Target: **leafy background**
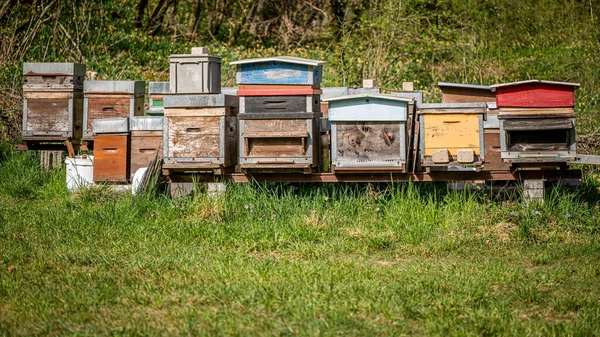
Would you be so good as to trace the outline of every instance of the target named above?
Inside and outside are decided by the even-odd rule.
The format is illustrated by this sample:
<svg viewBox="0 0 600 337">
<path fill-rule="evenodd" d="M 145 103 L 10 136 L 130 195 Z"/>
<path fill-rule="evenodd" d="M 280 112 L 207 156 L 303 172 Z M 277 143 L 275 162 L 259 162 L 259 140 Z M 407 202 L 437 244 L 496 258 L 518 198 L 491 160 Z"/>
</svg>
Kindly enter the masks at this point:
<svg viewBox="0 0 600 337">
<path fill-rule="evenodd" d="M 68 1 L 46 0 L 7 0 L 0 8 L 0 79 L 2 138 L 12 140 L 19 138 L 21 110 L 22 61 L 85 63 L 89 71 L 97 72 L 97 79 L 134 79 L 150 81 L 168 81 L 169 54 L 188 53 L 192 46 L 208 46 L 211 53 L 222 57 L 223 86 L 235 86 L 234 69 L 228 63 L 237 59 L 285 54 L 327 60 L 323 86 L 358 86 L 363 78 L 376 78 L 380 87 L 387 89 L 400 88 L 403 81 L 414 81 L 417 89 L 424 90 L 426 99 L 432 102 L 441 99 L 437 81 L 490 84 L 535 78 L 582 83 L 577 93 L 578 132 L 581 146 L 588 149 L 596 148 L 595 131 L 600 125 L 597 108 L 600 101 L 600 2 L 592 0 L 487 0 L 409 0 L 405 1 L 317 0 L 288 1 L 284 0 L 178 0 Z"/>
</svg>

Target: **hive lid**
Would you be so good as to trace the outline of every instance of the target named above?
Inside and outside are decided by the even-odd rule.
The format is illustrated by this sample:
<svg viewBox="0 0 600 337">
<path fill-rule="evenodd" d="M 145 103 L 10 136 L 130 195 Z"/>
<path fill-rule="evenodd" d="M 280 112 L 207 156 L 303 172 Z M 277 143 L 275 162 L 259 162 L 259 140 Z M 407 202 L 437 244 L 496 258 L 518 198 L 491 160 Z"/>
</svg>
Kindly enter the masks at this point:
<svg viewBox="0 0 600 337">
<path fill-rule="evenodd" d="M 106 118 L 102 119 L 95 119 L 92 121 L 93 125 L 93 130 L 94 134 L 113 133 L 125 133 L 129 132 L 129 118 Z"/>
<path fill-rule="evenodd" d="M 487 104 L 484 102 L 471 102 L 467 103 L 430 103 L 422 104 L 419 108 L 426 109 L 446 109 L 469 108 L 487 108 Z"/>
<path fill-rule="evenodd" d="M 145 92 L 145 81 L 84 81 L 84 93 L 108 94 L 113 93 L 141 94 L 143 95 Z"/>
<path fill-rule="evenodd" d="M 580 85 L 579 83 L 563 82 L 554 81 L 542 80 L 537 80 L 533 79 L 535 80 L 530 80 L 514 82 L 499 84 L 497 84 L 490 86 L 491 89 L 494 93 L 496 90 L 496 88 L 511 86 L 515 86 L 524 84 L 533 83 L 539 83 L 564 86 L 579 87 Z"/>
<path fill-rule="evenodd" d="M 149 88 L 148 92 L 151 94 L 169 93 L 170 87 L 170 82 L 149 82 Z"/>
<path fill-rule="evenodd" d="M 130 122 L 131 130 L 134 131 L 156 131 L 163 130 L 163 126 L 164 116 L 137 116 L 131 118 Z"/>
<path fill-rule="evenodd" d="M 276 57 L 259 58 L 238 60 L 230 63 L 232 65 L 237 65 L 250 64 L 270 62 L 279 62 L 295 64 L 299 64 L 313 66 L 318 66 L 326 64 L 325 61 L 309 59 L 297 57 L 289 56 L 274 56 Z"/>
<path fill-rule="evenodd" d="M 25 76 L 30 75 L 44 75 L 49 74 L 56 75 L 67 75 L 80 76 L 85 77 L 86 69 L 86 64 L 68 63 L 60 63 L 38 62 L 24 62 L 23 65 L 23 73 Z"/>
<path fill-rule="evenodd" d="M 192 61 L 191 59 L 197 59 L 201 60 L 208 59 L 212 62 L 216 62 L 220 63 L 221 57 L 216 55 L 210 55 L 207 47 L 191 47 L 191 54 L 173 54 L 169 56 L 170 62 L 176 62 L 180 59 L 190 59 L 187 61 Z"/>
<path fill-rule="evenodd" d="M 470 84 L 466 84 L 447 82 L 438 82 L 438 86 L 441 88 L 445 87 L 462 88 L 466 89 L 487 90 L 491 90 L 491 86 L 482 85 Z"/>
<path fill-rule="evenodd" d="M 235 107 L 239 106 L 239 99 L 237 96 L 221 94 L 170 94 L 163 97 L 163 105 L 165 108 L 174 107 Z"/>
<path fill-rule="evenodd" d="M 324 99 L 323 101 L 327 102 L 340 101 L 361 98 L 376 98 L 385 100 L 398 101 L 409 103 L 413 102 L 413 98 L 400 97 L 395 95 L 375 93 L 361 93 L 357 94 L 347 95 Z"/>
</svg>

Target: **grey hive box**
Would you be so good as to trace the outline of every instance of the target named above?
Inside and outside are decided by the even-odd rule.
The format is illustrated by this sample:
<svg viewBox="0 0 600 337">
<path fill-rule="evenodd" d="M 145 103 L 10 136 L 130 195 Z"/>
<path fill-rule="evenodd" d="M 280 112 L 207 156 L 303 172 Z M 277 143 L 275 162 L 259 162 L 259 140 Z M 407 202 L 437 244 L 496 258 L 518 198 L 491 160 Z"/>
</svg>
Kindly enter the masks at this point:
<svg viewBox="0 0 600 337">
<path fill-rule="evenodd" d="M 412 105 L 413 99 L 382 94 L 366 93 L 330 98 L 325 100 L 329 105 L 329 120 L 331 124 L 331 159 L 334 172 L 355 171 L 406 171 L 408 158 L 408 150 L 411 144 L 410 137 L 411 130 L 407 124 L 409 118 L 414 112 L 409 111 L 408 106 Z"/>
<path fill-rule="evenodd" d="M 171 55 L 169 59 L 170 65 L 170 93 L 176 93 L 183 94 L 187 93 L 191 94 L 196 93 L 210 93 L 217 94 L 221 92 L 221 58 L 217 56 L 209 54 L 206 48 L 201 47 L 197 48 L 192 48 L 192 54 L 187 54 Z"/>
<path fill-rule="evenodd" d="M 80 142 L 82 135 L 83 105 L 83 79 L 85 75 L 85 65 L 72 63 L 23 63 L 23 70 L 24 77 L 23 94 L 24 100 L 23 104 L 22 135 L 23 140 L 65 141 L 70 140 L 74 143 Z"/>
<path fill-rule="evenodd" d="M 94 119 L 117 118 L 128 118 L 145 115 L 144 107 L 145 85 L 145 81 L 84 81 L 84 104 L 83 127 L 83 139 L 92 140 L 94 135 L 93 124 Z"/>
</svg>

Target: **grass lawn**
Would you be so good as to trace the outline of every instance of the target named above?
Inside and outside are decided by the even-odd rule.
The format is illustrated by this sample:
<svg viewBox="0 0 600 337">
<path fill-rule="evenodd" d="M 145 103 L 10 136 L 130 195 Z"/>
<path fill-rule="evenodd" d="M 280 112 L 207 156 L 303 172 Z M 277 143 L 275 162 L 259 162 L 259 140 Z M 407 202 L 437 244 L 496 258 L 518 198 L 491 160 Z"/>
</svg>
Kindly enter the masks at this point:
<svg viewBox="0 0 600 337">
<path fill-rule="evenodd" d="M 526 205 L 512 196 L 499 198 L 487 192 L 451 192 L 443 184 L 357 185 L 285 185 L 247 184 L 229 185 L 226 199 L 210 200 L 202 194 L 175 201 L 163 196 L 134 197 L 100 188 L 67 194 L 64 169 L 42 173 L 36 154 L 7 152 L 0 163 L 0 335 L 9 335 L 301 335 L 420 335 L 589 336 L 600 335 L 600 233 L 599 184 L 589 171 L 581 188 L 553 190 L 544 205 Z"/>
</svg>

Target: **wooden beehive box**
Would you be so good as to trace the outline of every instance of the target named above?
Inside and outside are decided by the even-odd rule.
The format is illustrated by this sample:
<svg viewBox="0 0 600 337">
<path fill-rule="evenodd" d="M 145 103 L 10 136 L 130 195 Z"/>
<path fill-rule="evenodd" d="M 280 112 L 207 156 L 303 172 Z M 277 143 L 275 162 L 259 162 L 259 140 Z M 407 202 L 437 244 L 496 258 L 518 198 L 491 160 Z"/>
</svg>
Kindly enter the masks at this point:
<svg viewBox="0 0 600 337">
<path fill-rule="evenodd" d="M 131 137 L 131 144 L 130 151 L 131 155 L 130 162 L 130 176 L 133 177 L 133 175 L 138 169 L 147 167 L 149 162 L 153 160 L 162 158 L 163 138 L 163 116 L 145 116 L 141 117 L 133 117 L 130 119 Z"/>
<path fill-rule="evenodd" d="M 502 160 L 501 154 L 500 133 L 500 122 L 498 118 L 498 110 L 495 102 L 487 102 L 486 117 L 484 121 L 484 135 L 485 157 L 483 171 L 502 171 L 509 170 L 511 165 Z"/>
<path fill-rule="evenodd" d="M 130 138 L 129 131 L 129 118 L 112 118 L 110 119 L 97 119 L 93 121 L 94 127 L 95 144 L 94 149 L 94 182 L 126 183 L 130 178 L 129 143 Z"/>
<path fill-rule="evenodd" d="M 282 56 L 280 57 L 273 57 L 253 59 L 249 59 L 231 62 L 232 65 L 237 65 L 236 82 L 239 85 L 243 84 L 292 85 L 313 85 L 320 84 L 322 79 L 322 66 L 326 62 L 296 57 Z"/>
<path fill-rule="evenodd" d="M 438 82 L 438 85 L 442 92 L 442 103 L 459 103 L 482 102 L 495 102 L 495 95 L 489 86 L 481 85 L 466 84 L 443 82 Z"/>
<path fill-rule="evenodd" d="M 239 114 L 239 155 L 240 169 L 244 171 L 249 170 L 266 172 L 291 170 L 306 173 L 311 173 L 319 167 L 319 133 L 318 118 L 287 119 L 289 115 L 275 116 L 281 118 L 263 119 L 244 119 L 245 115 Z"/>
<path fill-rule="evenodd" d="M 213 170 L 233 166 L 237 163 L 237 112 L 238 102 L 237 97 L 223 94 L 210 94 L 206 95 L 166 95 L 164 101 L 165 106 L 164 133 L 164 151 L 165 163 L 163 167 L 169 169 L 183 169 L 187 168 L 197 171 L 204 169 L 213 172 Z"/>
<path fill-rule="evenodd" d="M 170 82 L 149 82 L 148 96 L 149 98 L 149 107 L 147 115 L 152 116 L 163 116 L 164 114 L 163 96 L 169 93 L 170 89 Z"/>
<path fill-rule="evenodd" d="M 84 81 L 84 104 L 83 127 L 83 137 L 88 140 L 93 139 L 94 132 L 93 127 L 93 122 L 95 119 L 116 118 L 127 118 L 145 115 L 144 105 L 145 85 L 145 81 Z"/>
<path fill-rule="evenodd" d="M 22 140 L 64 141 L 69 139 L 73 142 L 78 142 L 82 137 L 83 101 L 83 79 L 85 75 L 85 65 L 70 63 L 24 63 L 23 69 L 24 75 L 23 98 L 24 96 L 22 126 Z"/>
<path fill-rule="evenodd" d="M 191 54 L 171 55 L 169 59 L 170 65 L 170 92 L 181 94 L 210 93 L 217 94 L 221 93 L 221 58 L 214 55 L 209 55 L 207 48 L 202 47 L 192 48 Z"/>
<path fill-rule="evenodd" d="M 437 103 L 433 104 L 423 104 L 418 107 L 419 125 L 419 148 L 422 167 L 477 166 L 481 166 L 485 154 L 483 138 L 483 125 L 486 108 L 486 103 Z"/>
<path fill-rule="evenodd" d="M 329 120 L 331 124 L 331 159 L 333 172 L 354 171 L 358 170 L 367 171 L 385 170 L 390 171 L 406 171 L 408 158 L 407 154 L 411 143 L 410 130 L 407 124 L 409 114 L 408 105 L 414 101 L 409 98 L 404 98 L 391 95 L 377 94 L 358 94 L 333 98 L 325 100 L 329 103 Z"/>
<path fill-rule="evenodd" d="M 573 83 L 533 80 L 495 85 L 491 86 L 496 95 L 496 103 L 498 110 L 500 146 L 502 160 L 509 163 L 546 163 L 565 162 L 574 160 L 576 156 L 575 115 L 574 109 L 575 103 L 574 91 L 580 84 Z"/>
</svg>

